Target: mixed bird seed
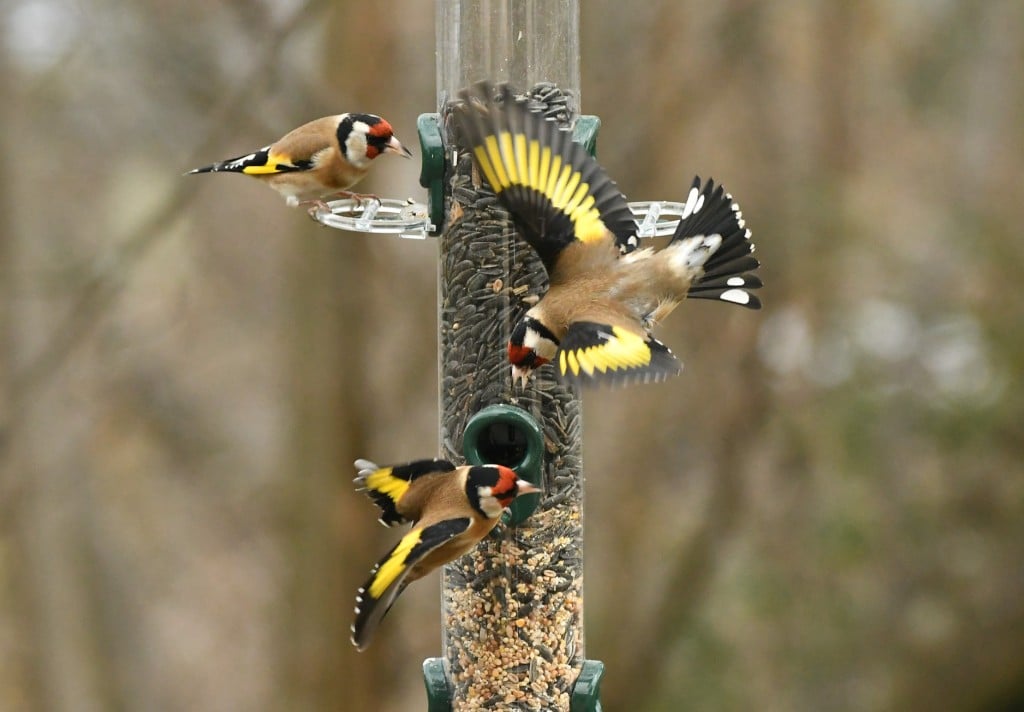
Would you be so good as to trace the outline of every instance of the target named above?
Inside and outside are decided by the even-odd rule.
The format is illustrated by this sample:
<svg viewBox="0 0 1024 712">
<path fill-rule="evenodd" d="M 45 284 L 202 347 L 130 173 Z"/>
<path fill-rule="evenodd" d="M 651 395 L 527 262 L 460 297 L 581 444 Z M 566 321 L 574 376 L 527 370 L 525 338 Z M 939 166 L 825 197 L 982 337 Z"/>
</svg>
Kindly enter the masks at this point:
<svg viewBox="0 0 1024 712">
<path fill-rule="evenodd" d="M 571 387 L 556 382 L 550 367 L 537 371 L 525 389 L 512 381 L 506 346 L 513 324 L 547 290 L 547 277 L 539 258 L 517 234 L 510 219 L 464 149 L 459 150 L 447 198 L 447 229 L 441 236 L 440 296 L 441 432 L 443 456 L 458 462 L 463 460 L 462 436 L 468 419 L 488 404 L 509 403 L 530 412 L 543 427 L 545 446 L 542 499 L 536 511 L 517 528 L 500 524 L 475 550 L 445 567 L 443 579 L 444 650 L 453 691 L 453 710 L 568 710 L 571 691 L 584 661 L 583 605 L 581 416 L 579 399 Z M 531 107 L 566 126 L 572 117 L 570 98 L 552 83 L 540 83 L 526 95 Z M 460 146 L 449 104 L 443 114 L 447 146 Z"/>
</svg>

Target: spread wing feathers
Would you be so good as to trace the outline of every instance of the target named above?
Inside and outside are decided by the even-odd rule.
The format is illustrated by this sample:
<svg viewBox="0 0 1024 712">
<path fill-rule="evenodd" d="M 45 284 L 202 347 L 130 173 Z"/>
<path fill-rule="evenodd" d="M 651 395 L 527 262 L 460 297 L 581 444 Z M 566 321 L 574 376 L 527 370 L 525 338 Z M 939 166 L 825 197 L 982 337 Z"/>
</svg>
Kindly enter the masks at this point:
<svg viewBox="0 0 1024 712">
<path fill-rule="evenodd" d="M 354 621 L 351 628 L 353 644 L 361 651 L 365 649 L 379 624 L 405 586 L 408 575 L 414 566 L 432 552 L 466 531 L 472 525 L 469 517 L 444 520 L 426 527 L 411 530 L 376 564 L 364 586 L 357 592 Z"/>
<path fill-rule="evenodd" d="M 358 460 L 354 463 L 359 471 L 354 481 L 374 502 L 381 510 L 380 522 L 386 526 L 392 526 L 409 520 L 400 511 L 400 501 L 409 489 L 413 481 L 425 475 L 450 472 L 456 469 L 455 465 L 446 460 L 434 459 L 414 461 L 403 465 L 381 467 L 367 460 Z"/>
<path fill-rule="evenodd" d="M 761 279 L 750 273 L 759 267 L 759 261 L 752 256 L 754 246 L 738 205 L 720 184 L 717 188 L 710 178 L 702 189 L 699 176 L 694 178 L 680 222 L 670 242 L 675 242 L 718 233 L 723 241 L 705 263 L 703 275 L 694 281 L 688 292 L 688 298 L 716 299 L 756 309 L 761 307 L 761 301 L 748 291 L 762 287 Z"/>
<path fill-rule="evenodd" d="M 570 326 L 557 354 L 557 368 L 562 378 L 585 381 L 600 385 L 622 385 L 634 382 L 650 382 L 661 381 L 680 372 L 682 365 L 667 346 L 651 336 L 638 333 L 621 327 L 591 322 L 575 322 Z"/>
<path fill-rule="evenodd" d="M 312 159 L 298 159 L 272 151 L 273 145 L 263 148 L 253 153 L 219 162 L 189 171 L 189 173 L 222 172 L 234 172 L 252 175 L 267 175 L 279 173 L 309 170 L 314 167 Z"/>
<path fill-rule="evenodd" d="M 480 83 L 461 93 L 464 102 L 454 113 L 462 135 L 483 175 L 511 215 L 525 238 L 538 253 L 550 273 L 563 249 L 572 242 L 615 244 L 624 253 L 636 248 L 636 222 L 625 198 L 601 167 L 570 134 L 517 99 L 507 84 L 501 85 L 499 98 L 494 98 L 494 89 L 489 83 Z"/>
</svg>

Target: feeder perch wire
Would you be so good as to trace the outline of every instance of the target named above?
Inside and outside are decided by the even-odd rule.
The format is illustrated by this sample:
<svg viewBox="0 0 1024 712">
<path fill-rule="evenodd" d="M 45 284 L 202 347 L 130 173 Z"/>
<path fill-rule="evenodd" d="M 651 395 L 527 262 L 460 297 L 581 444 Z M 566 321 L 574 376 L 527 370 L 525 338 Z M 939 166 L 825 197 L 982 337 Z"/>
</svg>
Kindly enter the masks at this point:
<svg viewBox="0 0 1024 712">
<path fill-rule="evenodd" d="M 373 197 L 361 200 L 349 199 L 336 200 L 326 203 L 328 210 L 318 209 L 311 215 L 315 220 L 328 227 L 355 232 L 386 234 L 397 234 L 404 238 L 422 239 L 435 230 L 435 226 L 430 222 L 425 205 L 408 200 L 383 199 Z"/>
<path fill-rule="evenodd" d="M 424 239 L 429 236 L 436 236 L 437 227 L 430 222 L 427 205 L 409 200 L 383 199 L 372 198 L 360 201 L 349 199 L 331 201 L 327 203 L 329 210 L 320 209 L 313 214 L 313 218 L 325 226 L 347 231 L 380 234 L 396 234 L 409 239 Z M 638 223 L 637 236 L 641 239 L 645 238 L 669 236 L 673 233 L 685 209 L 685 203 L 672 201 L 635 201 L 628 204 Z"/>
</svg>

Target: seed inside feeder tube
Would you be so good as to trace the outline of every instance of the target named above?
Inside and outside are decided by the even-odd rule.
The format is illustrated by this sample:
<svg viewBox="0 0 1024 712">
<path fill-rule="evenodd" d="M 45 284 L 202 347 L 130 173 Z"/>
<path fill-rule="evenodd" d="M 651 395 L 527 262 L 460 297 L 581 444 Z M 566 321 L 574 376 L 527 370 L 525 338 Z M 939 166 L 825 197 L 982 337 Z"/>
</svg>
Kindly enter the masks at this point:
<svg viewBox="0 0 1024 712">
<path fill-rule="evenodd" d="M 547 276 L 537 255 L 524 247 L 493 191 L 475 173 L 470 154 L 460 150 L 454 157 L 448 207 L 449 225 L 440 238 L 441 349 L 443 366 L 441 408 L 444 457 L 462 463 L 463 432 L 468 418 L 492 403 L 512 403 L 532 414 L 541 425 L 546 446 L 541 503 L 531 517 L 514 529 L 501 524 L 470 553 L 445 567 L 443 590 L 444 647 L 453 691 L 454 710 L 565 710 L 584 657 L 582 617 L 582 553 L 581 419 L 579 402 L 571 388 L 556 382 L 550 368 L 539 369 L 526 389 L 512 383 L 506 348 L 512 325 L 547 288 Z M 565 125 L 570 118 L 569 99 L 556 85 L 546 83 L 535 86 L 526 96 L 541 112 Z M 455 124 L 446 117 L 442 124 L 452 131 Z M 455 145 L 456 137 L 449 133 L 445 143 Z M 477 282 L 484 271 L 489 276 L 484 283 Z"/>
</svg>

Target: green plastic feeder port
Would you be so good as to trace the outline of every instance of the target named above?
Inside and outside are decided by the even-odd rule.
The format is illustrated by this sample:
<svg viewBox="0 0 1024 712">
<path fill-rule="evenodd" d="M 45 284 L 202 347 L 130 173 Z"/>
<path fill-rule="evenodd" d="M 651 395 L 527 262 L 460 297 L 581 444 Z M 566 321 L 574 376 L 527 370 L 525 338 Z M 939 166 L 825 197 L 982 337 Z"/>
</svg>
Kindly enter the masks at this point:
<svg viewBox="0 0 1024 712">
<path fill-rule="evenodd" d="M 434 225 L 434 235 L 438 234 L 444 226 L 444 168 L 445 164 L 443 139 L 440 128 L 440 113 L 424 113 L 417 118 L 417 129 L 422 151 L 420 185 L 428 190 L 427 203 L 430 222 Z"/>
<path fill-rule="evenodd" d="M 463 454 L 470 465 L 498 464 L 511 468 L 523 479 L 538 487 L 543 488 L 542 473 L 543 467 L 544 439 L 540 424 L 527 412 L 517 407 L 505 404 L 494 404 L 483 409 L 470 418 L 465 428 L 463 439 Z M 539 504 L 541 494 L 529 494 L 516 498 L 502 521 L 515 527 L 530 516 Z"/>
</svg>

